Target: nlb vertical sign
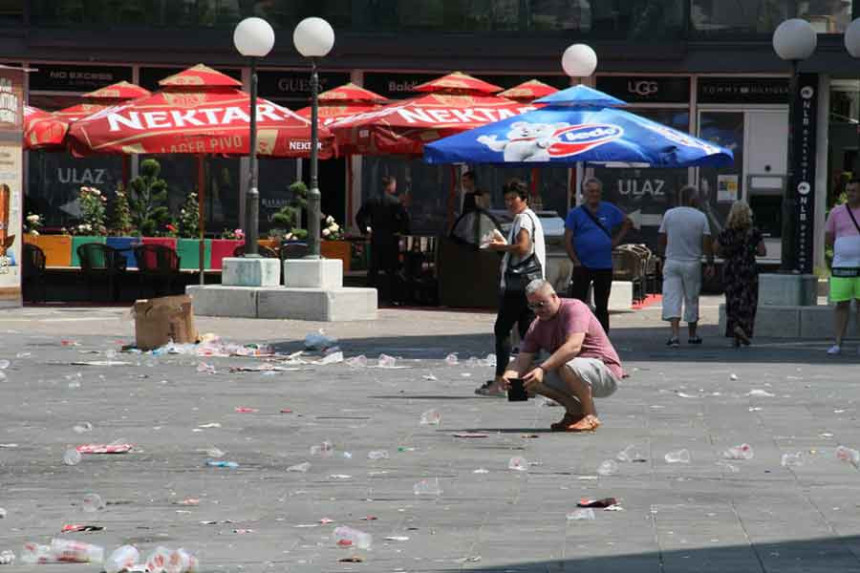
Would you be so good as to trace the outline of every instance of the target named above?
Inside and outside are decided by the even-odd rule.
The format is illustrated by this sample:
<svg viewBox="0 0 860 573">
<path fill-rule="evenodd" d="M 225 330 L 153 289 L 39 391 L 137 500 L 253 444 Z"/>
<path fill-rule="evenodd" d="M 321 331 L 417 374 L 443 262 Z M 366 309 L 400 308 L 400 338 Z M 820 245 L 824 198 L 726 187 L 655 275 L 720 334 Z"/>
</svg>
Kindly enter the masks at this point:
<svg viewBox="0 0 860 573">
<path fill-rule="evenodd" d="M 0 308 L 18 306 L 22 304 L 21 289 L 22 203 L 23 199 L 22 154 L 23 110 L 23 69 L 0 66 Z"/>
<path fill-rule="evenodd" d="M 794 113 L 795 122 L 793 143 L 794 175 L 790 192 L 794 194 L 795 204 L 795 224 L 796 270 L 804 274 L 813 273 L 814 251 L 814 224 L 817 126 L 818 92 L 818 74 L 801 74 L 797 85 L 798 93 L 793 101 L 795 106 Z"/>
</svg>

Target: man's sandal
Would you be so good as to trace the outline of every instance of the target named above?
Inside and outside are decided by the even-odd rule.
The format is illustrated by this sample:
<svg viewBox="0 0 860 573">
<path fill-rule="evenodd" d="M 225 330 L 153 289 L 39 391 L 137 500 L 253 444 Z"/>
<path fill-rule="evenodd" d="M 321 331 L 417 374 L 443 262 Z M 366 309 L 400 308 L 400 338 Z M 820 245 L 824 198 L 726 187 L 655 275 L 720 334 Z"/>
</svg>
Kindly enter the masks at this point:
<svg viewBox="0 0 860 573">
<path fill-rule="evenodd" d="M 575 433 L 588 432 L 594 432 L 601 424 L 600 420 L 595 416 L 591 415 L 587 415 L 578 421 L 565 427 L 562 431 Z"/>
<path fill-rule="evenodd" d="M 564 417 L 558 422 L 554 423 L 550 427 L 551 431 L 565 431 L 566 428 L 575 423 L 583 419 L 583 415 L 577 414 L 565 413 Z"/>
<path fill-rule="evenodd" d="M 499 387 L 494 380 L 489 380 L 474 391 L 476 395 L 488 397 L 506 397 L 507 395 L 506 391 Z"/>
</svg>

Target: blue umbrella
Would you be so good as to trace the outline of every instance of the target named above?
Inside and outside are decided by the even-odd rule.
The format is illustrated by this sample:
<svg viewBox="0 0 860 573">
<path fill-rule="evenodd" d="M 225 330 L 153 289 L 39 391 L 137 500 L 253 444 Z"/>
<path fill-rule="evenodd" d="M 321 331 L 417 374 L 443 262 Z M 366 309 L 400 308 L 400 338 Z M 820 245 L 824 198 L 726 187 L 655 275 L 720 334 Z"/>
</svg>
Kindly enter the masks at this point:
<svg viewBox="0 0 860 573">
<path fill-rule="evenodd" d="M 668 168 L 698 166 L 722 167 L 733 164 L 733 153 L 729 150 L 661 124 L 617 108 L 625 102 L 586 86 L 575 86 L 536 101 L 546 107 L 439 140 L 424 147 L 424 161 L 433 164 L 456 163 L 518 165 L 590 163 L 597 164 Z"/>
</svg>

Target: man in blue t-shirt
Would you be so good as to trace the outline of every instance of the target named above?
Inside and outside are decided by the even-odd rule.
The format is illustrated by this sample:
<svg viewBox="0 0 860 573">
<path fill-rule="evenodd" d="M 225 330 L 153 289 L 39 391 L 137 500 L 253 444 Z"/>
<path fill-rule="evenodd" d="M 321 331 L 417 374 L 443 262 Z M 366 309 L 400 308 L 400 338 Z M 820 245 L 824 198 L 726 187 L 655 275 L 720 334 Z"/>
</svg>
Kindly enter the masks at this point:
<svg viewBox="0 0 860 573">
<path fill-rule="evenodd" d="M 564 243 L 568 255 L 574 264 L 570 296 L 587 303 L 589 287 L 593 284 L 593 293 L 595 314 L 606 332 L 609 333 L 609 320 L 608 303 L 612 281 L 612 251 L 622 240 L 632 226 L 632 222 L 627 215 L 611 203 L 602 202 L 602 184 L 597 178 L 588 178 L 583 185 L 583 204 L 571 210 L 566 217 Z"/>
</svg>

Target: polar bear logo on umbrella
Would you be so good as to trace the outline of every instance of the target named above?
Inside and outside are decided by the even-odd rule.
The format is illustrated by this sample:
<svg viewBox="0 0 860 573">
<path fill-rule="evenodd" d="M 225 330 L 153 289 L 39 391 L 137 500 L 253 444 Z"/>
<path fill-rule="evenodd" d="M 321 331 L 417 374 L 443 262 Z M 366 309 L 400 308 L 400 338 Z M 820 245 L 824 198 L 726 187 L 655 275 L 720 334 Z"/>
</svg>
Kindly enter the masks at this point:
<svg viewBox="0 0 860 573">
<path fill-rule="evenodd" d="M 499 139 L 496 135 L 478 137 L 477 141 L 493 151 L 503 153 L 504 162 L 518 163 L 529 162 L 547 162 L 554 158 L 567 157 L 581 153 L 619 138 L 624 132 L 619 126 L 604 124 L 589 124 L 571 125 L 565 122 L 553 123 L 534 123 L 518 121 L 511 124 L 505 139 Z"/>
</svg>

